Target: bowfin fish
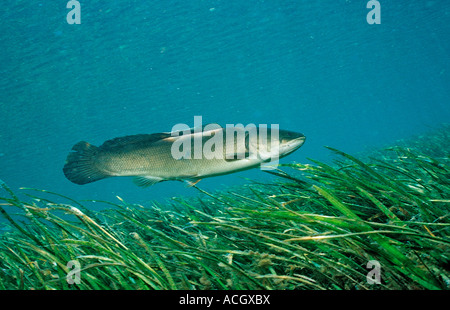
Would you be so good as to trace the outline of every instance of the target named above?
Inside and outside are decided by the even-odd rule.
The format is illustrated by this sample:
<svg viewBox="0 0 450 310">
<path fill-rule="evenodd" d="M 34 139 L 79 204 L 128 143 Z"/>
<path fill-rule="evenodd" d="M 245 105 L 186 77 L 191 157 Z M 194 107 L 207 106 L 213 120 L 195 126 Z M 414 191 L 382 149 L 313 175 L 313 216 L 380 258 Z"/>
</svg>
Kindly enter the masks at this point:
<svg viewBox="0 0 450 310">
<path fill-rule="evenodd" d="M 244 129 L 222 128 L 218 125 L 210 129 L 206 127 L 180 132 L 167 132 L 151 134 L 141 134 L 121 137 L 108 140 L 98 147 L 84 141 L 79 142 L 74 145 L 66 160 L 63 171 L 67 179 L 76 184 L 86 184 L 110 177 L 125 176 L 131 176 L 135 184 L 142 187 L 147 187 L 159 182 L 171 180 L 179 180 L 194 185 L 203 178 L 222 175 L 250 169 L 271 161 L 274 158 L 281 158 L 293 152 L 303 144 L 306 138 L 303 134 L 284 130 L 278 130 L 274 133 L 255 126 L 254 134 Z M 227 140 L 228 136 L 243 138 Z"/>
</svg>

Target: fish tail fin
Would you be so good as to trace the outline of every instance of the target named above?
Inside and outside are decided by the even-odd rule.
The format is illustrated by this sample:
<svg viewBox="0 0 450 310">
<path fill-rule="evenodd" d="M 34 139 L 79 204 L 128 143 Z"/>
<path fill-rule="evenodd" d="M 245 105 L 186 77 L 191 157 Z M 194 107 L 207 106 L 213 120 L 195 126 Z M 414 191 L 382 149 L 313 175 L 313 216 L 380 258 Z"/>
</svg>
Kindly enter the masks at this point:
<svg viewBox="0 0 450 310">
<path fill-rule="evenodd" d="M 106 174 L 97 167 L 95 160 L 95 158 L 99 151 L 99 148 L 84 141 L 81 141 L 74 145 L 72 149 L 73 152 L 69 153 L 64 166 L 63 171 L 67 179 L 76 184 L 85 184 L 97 181 L 105 178 L 111 176 Z"/>
</svg>

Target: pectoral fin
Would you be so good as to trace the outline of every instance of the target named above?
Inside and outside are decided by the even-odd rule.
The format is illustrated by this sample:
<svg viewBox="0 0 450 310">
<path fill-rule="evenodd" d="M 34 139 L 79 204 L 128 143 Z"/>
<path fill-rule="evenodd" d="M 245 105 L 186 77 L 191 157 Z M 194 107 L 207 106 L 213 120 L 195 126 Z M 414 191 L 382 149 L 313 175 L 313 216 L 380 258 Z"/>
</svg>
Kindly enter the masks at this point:
<svg viewBox="0 0 450 310">
<path fill-rule="evenodd" d="M 225 157 L 225 161 L 230 162 L 243 159 L 249 158 L 250 153 L 248 152 L 244 152 L 246 153 L 236 153 L 226 154 Z"/>
<path fill-rule="evenodd" d="M 187 187 L 192 187 L 196 185 L 196 184 L 202 180 L 203 179 L 196 179 L 198 180 L 188 181 L 186 179 Z"/>
<path fill-rule="evenodd" d="M 250 137 L 248 133 L 246 133 L 244 143 L 245 141 L 245 150 L 241 147 L 234 147 L 232 151 L 233 152 L 229 152 L 225 153 L 225 161 L 230 162 L 238 160 L 253 158 L 257 158 L 256 157 L 257 154 L 251 151 L 255 151 L 250 147 Z"/>
</svg>

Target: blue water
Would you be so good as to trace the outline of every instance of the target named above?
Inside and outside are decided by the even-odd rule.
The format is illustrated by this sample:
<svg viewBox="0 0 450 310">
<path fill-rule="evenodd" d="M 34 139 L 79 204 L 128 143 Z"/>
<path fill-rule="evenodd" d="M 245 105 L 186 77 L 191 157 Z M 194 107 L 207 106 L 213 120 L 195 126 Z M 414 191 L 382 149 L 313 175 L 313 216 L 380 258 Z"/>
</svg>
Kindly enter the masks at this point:
<svg viewBox="0 0 450 310">
<path fill-rule="evenodd" d="M 281 162 L 308 162 L 306 158 L 328 160 L 331 156 L 323 146 L 328 145 L 353 154 L 364 150 L 388 145 L 396 140 L 422 133 L 450 120 L 450 1 L 381 1 L 381 24 L 368 25 L 366 1 L 241 1 L 197 0 L 165 1 L 81 1 L 81 24 L 68 25 L 66 1 L 37 1 L 8 1 L 2 4 L 0 14 L 0 178 L 13 188 L 32 187 L 50 190 L 79 199 L 115 200 L 117 195 L 131 202 L 135 202 L 198 194 L 194 188 L 187 188 L 180 182 L 164 182 L 147 189 L 137 188 L 129 179 L 113 178 L 82 186 L 69 182 L 61 172 L 65 159 L 73 144 L 82 140 L 98 145 L 111 138 L 132 134 L 168 131 L 177 123 L 193 124 L 194 116 L 201 115 L 204 123 L 237 124 L 279 124 L 280 128 L 301 132 L 307 136 L 306 144 Z M 248 183 L 246 179 L 267 180 L 272 177 L 257 169 L 204 180 L 197 185 L 209 191 L 225 189 L 233 185 Z"/>
</svg>

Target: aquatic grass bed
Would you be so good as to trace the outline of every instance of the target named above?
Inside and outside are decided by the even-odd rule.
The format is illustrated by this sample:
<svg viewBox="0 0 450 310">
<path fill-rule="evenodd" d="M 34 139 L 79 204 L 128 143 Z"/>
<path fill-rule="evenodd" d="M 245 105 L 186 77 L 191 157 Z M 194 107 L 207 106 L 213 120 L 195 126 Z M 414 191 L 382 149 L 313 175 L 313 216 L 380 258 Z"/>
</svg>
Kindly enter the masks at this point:
<svg viewBox="0 0 450 310">
<path fill-rule="evenodd" d="M 329 147 L 338 157 L 333 165 L 314 161 L 310 165 L 291 163 L 272 173 L 278 176 L 274 184 L 253 183 L 242 187 L 232 188 L 226 192 L 208 193 L 197 187 L 204 194 L 204 198 L 174 199 L 171 203 L 143 206 L 120 200 L 116 203 L 98 201 L 94 203 L 109 205 L 111 209 L 95 212 L 85 207 L 84 203 L 47 191 L 23 189 L 20 194 L 27 193 L 28 199 L 21 199 L 3 182 L 0 209 L 9 226 L 0 237 L 0 289 L 230 289 L 359 289 L 449 289 L 450 247 L 449 231 L 450 187 L 449 148 L 429 145 L 431 141 L 442 146 L 448 145 L 448 126 L 427 138 L 427 149 L 421 149 L 419 143 L 412 148 L 396 147 L 374 153 L 372 157 L 358 158 Z M 366 268 L 369 261 L 378 261 L 381 284 L 373 284 L 367 277 L 372 268 Z M 70 260 L 79 266 L 79 283 L 69 284 L 66 277 L 73 269 Z"/>
</svg>

